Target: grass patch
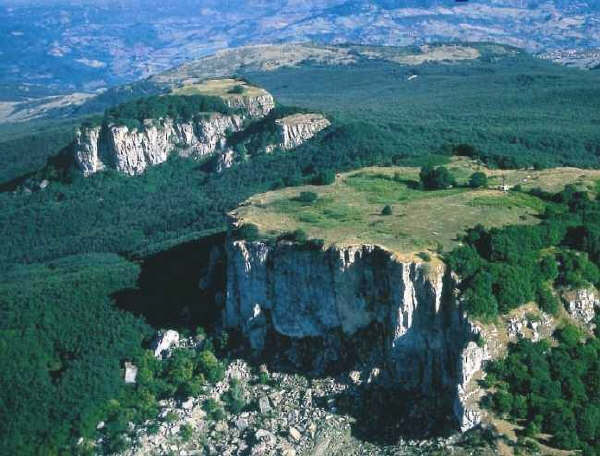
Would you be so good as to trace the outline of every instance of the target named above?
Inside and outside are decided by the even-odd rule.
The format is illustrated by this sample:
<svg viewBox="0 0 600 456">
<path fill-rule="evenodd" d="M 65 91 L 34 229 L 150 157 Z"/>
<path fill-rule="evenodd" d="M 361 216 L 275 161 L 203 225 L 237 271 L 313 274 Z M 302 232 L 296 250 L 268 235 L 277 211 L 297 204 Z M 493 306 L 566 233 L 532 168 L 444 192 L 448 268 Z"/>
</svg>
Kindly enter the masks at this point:
<svg viewBox="0 0 600 456">
<path fill-rule="evenodd" d="M 427 251 L 444 252 L 453 248 L 457 242 L 457 234 L 463 233 L 465 229 L 481 223 L 488 227 L 515 224 L 529 224 L 538 223 L 537 215 L 543 211 L 546 203 L 534 196 L 519 192 L 506 193 L 493 189 L 473 189 L 461 187 L 445 190 L 427 191 L 419 190 L 415 184 L 420 168 L 406 167 L 373 167 L 339 175 L 333 184 L 321 186 L 309 186 L 281 189 L 253 197 L 234 213 L 244 221 L 258 225 L 262 232 L 282 233 L 301 229 L 307 233 L 308 238 L 324 239 L 326 245 L 379 244 L 393 251 L 398 255 L 424 259 L 417 253 Z M 473 172 L 470 162 L 458 159 L 452 162 L 452 168 L 460 171 L 460 175 L 468 178 Z M 311 204 L 304 203 L 299 195 L 309 193 L 318 195 Z M 392 214 L 383 217 L 382 208 L 389 204 L 393 209 Z"/>
</svg>

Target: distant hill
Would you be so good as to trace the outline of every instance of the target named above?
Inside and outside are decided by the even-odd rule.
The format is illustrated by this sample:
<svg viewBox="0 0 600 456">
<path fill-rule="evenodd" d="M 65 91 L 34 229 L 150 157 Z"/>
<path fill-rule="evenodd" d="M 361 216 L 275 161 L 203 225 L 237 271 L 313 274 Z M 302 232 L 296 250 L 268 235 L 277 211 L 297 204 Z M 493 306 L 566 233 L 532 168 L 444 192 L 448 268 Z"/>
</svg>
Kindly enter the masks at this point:
<svg viewBox="0 0 600 456">
<path fill-rule="evenodd" d="M 164 2 L 156 0 L 94 1 L 83 0 L 79 2 L 9 0 L 0 5 L 0 101 L 15 101 L 74 92 L 94 92 L 104 88 L 134 81 L 158 73 L 183 62 L 210 54 L 217 50 L 251 44 L 310 41 L 322 43 L 354 43 L 388 45 L 406 45 L 440 41 L 493 41 L 518 46 L 535 52 L 552 49 L 600 47 L 600 6 L 596 1 L 536 0 L 472 0 L 465 2 L 450 0 L 319 0 L 234 0 L 222 2 L 212 0 Z"/>
</svg>

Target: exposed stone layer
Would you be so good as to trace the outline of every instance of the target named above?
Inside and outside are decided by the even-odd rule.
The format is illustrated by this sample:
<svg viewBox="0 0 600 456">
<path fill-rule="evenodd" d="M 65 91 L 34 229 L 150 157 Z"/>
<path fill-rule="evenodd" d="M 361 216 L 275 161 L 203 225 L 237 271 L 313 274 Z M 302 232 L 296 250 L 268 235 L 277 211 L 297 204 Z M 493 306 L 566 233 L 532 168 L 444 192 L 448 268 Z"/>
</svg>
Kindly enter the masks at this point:
<svg viewBox="0 0 600 456">
<path fill-rule="evenodd" d="M 269 94 L 256 96 L 229 96 L 223 100 L 232 108 L 238 109 L 241 114 L 227 115 L 216 113 L 205 114 L 192 121 L 185 122 L 167 118 L 155 120 L 146 120 L 141 129 L 131 129 L 123 125 L 107 125 L 92 127 L 83 127 L 77 131 L 73 149 L 75 163 L 85 176 L 107 169 L 114 169 L 128 175 L 137 175 L 142 173 L 149 167 L 165 162 L 171 154 L 198 159 L 214 156 L 214 169 L 218 172 L 233 165 L 238 159 L 233 149 L 227 145 L 227 135 L 231 132 L 237 132 L 243 129 L 248 120 L 264 118 L 274 107 L 274 98 Z M 275 121 L 278 134 L 278 144 L 267 145 L 267 153 L 278 148 L 288 150 L 297 147 L 323 129 L 329 126 L 330 122 L 321 114 L 299 114 L 282 118 Z"/>
<path fill-rule="evenodd" d="M 203 114 L 193 121 L 178 121 L 170 118 L 146 120 L 141 129 L 131 129 L 123 125 L 106 125 L 87 128 L 83 127 L 77 132 L 73 147 L 75 162 L 83 174 L 87 176 L 107 168 L 112 168 L 129 175 L 142 174 L 148 167 L 165 162 L 171 153 L 176 153 L 181 156 L 199 159 L 216 154 L 224 148 L 227 132 L 236 132 L 242 128 L 246 119 L 263 118 L 275 107 L 274 98 L 268 93 L 260 96 L 235 96 L 224 99 L 225 103 L 231 108 L 239 110 L 240 114 L 225 115 L 218 113 Z"/>
<path fill-rule="evenodd" d="M 276 123 L 281 141 L 280 147 L 286 150 L 293 149 L 312 137 L 320 131 L 330 126 L 329 120 L 322 115 L 318 114 L 296 114 L 276 120 Z"/>
<path fill-rule="evenodd" d="M 453 414 L 462 430 L 479 423 L 478 413 L 466 407 L 467 385 L 489 355 L 473 341 L 476 331 L 466 317 L 460 303 L 454 299 L 454 282 L 445 267 L 419 263 L 400 263 L 388 252 L 376 246 L 367 245 L 343 248 L 331 248 L 325 251 L 304 249 L 284 241 L 272 246 L 263 242 L 230 241 L 228 245 L 227 295 L 224 319 L 226 326 L 240 329 L 254 350 L 263 351 L 271 333 L 295 339 L 328 337 L 337 333 L 350 336 L 376 323 L 382 329 L 383 341 L 381 348 L 387 372 L 395 385 L 407 390 L 430 396 L 446 394 L 454 398 Z"/>
<path fill-rule="evenodd" d="M 590 329 L 594 329 L 593 321 L 596 314 L 596 308 L 600 307 L 600 300 L 598 297 L 594 288 L 587 289 L 583 288 L 572 291 L 565 292 L 562 297 L 565 303 L 566 309 L 573 319 L 588 327 Z"/>
<path fill-rule="evenodd" d="M 74 145 L 75 162 L 86 176 L 107 168 L 112 168 L 129 175 L 142 174 L 148 167 L 165 162 L 171 153 L 176 153 L 181 156 L 197 158 L 203 158 L 215 154 L 225 140 L 227 130 L 237 131 L 243 126 L 243 117 L 238 115 L 224 115 L 215 113 L 193 122 L 179 122 L 168 118 L 154 121 L 146 121 L 143 128 L 130 130 L 127 126 L 117 125 L 102 126 L 81 129 L 77 134 Z"/>
</svg>

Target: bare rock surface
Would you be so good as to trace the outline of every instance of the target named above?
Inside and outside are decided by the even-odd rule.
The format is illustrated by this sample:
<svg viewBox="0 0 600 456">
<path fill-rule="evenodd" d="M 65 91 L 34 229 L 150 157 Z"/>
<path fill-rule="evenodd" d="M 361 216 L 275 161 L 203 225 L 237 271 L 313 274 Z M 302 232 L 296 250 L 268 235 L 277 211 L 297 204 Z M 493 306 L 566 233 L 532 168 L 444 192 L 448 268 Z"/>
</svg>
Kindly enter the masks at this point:
<svg viewBox="0 0 600 456">
<path fill-rule="evenodd" d="M 453 416 L 462 429 L 478 424 L 476 417 L 469 417 L 461 391 L 488 358 L 485 349 L 472 342 L 476 336 L 473 325 L 466 317 L 460 303 L 451 297 L 454 289 L 453 281 L 443 265 L 433 267 L 419 263 L 400 263 L 388 252 L 376 246 L 367 245 L 323 250 L 299 249 L 293 245 L 282 243 L 272 245 L 262 242 L 231 241 L 228 245 L 228 286 L 224 320 L 227 327 L 241 330 L 254 350 L 263 353 L 269 340 L 279 336 L 289 339 L 292 344 L 315 339 L 323 341 L 310 357 L 313 369 L 320 371 L 342 361 L 349 350 L 347 339 L 368 328 L 375 328 L 371 345 L 379 348 L 382 358 L 365 377 L 368 382 L 386 382 L 429 397 L 454 396 Z"/>
</svg>

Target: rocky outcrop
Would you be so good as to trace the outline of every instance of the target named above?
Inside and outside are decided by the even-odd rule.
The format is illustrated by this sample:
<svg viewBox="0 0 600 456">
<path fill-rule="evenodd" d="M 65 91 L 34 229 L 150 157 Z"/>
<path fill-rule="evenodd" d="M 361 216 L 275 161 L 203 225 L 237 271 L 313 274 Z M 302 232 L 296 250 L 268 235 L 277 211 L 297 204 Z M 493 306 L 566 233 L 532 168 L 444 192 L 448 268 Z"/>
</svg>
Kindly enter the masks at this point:
<svg viewBox="0 0 600 456">
<path fill-rule="evenodd" d="M 218 173 L 234 165 L 240 158 L 227 143 L 227 134 L 241 131 L 249 121 L 262 118 L 274 108 L 274 98 L 268 94 L 254 96 L 229 96 L 223 100 L 228 106 L 241 114 L 228 115 L 217 113 L 210 113 L 199 115 L 192 121 L 180 121 L 169 118 L 146 120 L 141 128 L 130 128 L 124 125 L 113 124 L 91 127 L 83 127 L 78 130 L 73 145 L 73 153 L 75 164 L 85 176 L 107 169 L 113 169 L 128 175 L 137 175 L 142 173 L 149 167 L 165 162 L 171 154 L 198 159 L 214 157 L 209 166 Z M 286 150 L 295 148 L 329 126 L 330 122 L 321 114 L 296 114 L 275 120 L 278 138 L 277 143 L 266 146 L 266 153 L 279 148 Z"/>
<path fill-rule="evenodd" d="M 579 290 L 565 292 L 562 297 L 567 311 L 573 319 L 593 329 L 593 321 L 595 317 L 596 308 L 600 306 L 600 300 L 597 296 L 595 289 L 590 288 L 588 289 L 577 289 Z"/>
<path fill-rule="evenodd" d="M 235 96 L 231 95 L 224 99 L 225 103 L 231 108 L 240 109 L 248 113 L 250 117 L 258 118 L 266 116 L 275 106 L 274 98 L 269 94 L 265 94 L 263 95 L 253 96 L 239 95 Z"/>
<path fill-rule="evenodd" d="M 123 125 L 107 125 L 81 129 L 77 132 L 74 147 L 75 163 L 86 176 L 110 167 L 128 175 L 142 174 L 148 167 L 165 162 L 171 153 L 176 153 L 180 156 L 199 159 L 215 154 L 223 145 L 228 131 L 237 131 L 242 128 L 244 117 L 239 115 L 227 115 L 212 113 L 192 122 L 181 122 L 170 119 L 148 120 L 141 129 L 131 129 Z"/>
<path fill-rule="evenodd" d="M 278 134 L 281 140 L 279 147 L 285 150 L 293 149 L 309 139 L 322 130 L 330 126 L 329 120 L 320 114 L 296 114 L 276 120 Z"/>
<path fill-rule="evenodd" d="M 158 359 L 168 358 L 172 349 L 179 347 L 180 343 L 180 336 L 178 332 L 174 330 L 168 330 L 159 333 L 156 339 L 153 344 L 154 356 Z"/>
<path fill-rule="evenodd" d="M 226 97 L 222 100 L 239 114 L 204 113 L 198 114 L 193 121 L 181 121 L 168 118 L 146 120 L 141 128 L 130 128 L 124 125 L 113 124 L 91 127 L 83 127 L 77 131 L 73 147 L 75 163 L 85 176 L 110 168 L 129 175 L 142 174 L 148 167 L 165 162 L 170 155 L 175 153 L 183 157 L 202 159 L 222 152 L 225 156 L 220 162 L 224 168 L 232 162 L 231 151 L 225 148 L 227 133 L 240 131 L 247 120 L 259 119 L 267 115 L 275 106 L 273 96 L 263 91 L 262 95 L 252 96 L 243 95 Z"/>
<path fill-rule="evenodd" d="M 432 397 L 446 395 L 454 401 L 452 411 L 459 426 L 464 429 L 478 424 L 478 416 L 473 416 L 462 392 L 488 356 L 485 348 L 475 343 L 476 330 L 466 317 L 459 301 L 454 298 L 454 281 L 444 266 L 398 261 L 391 253 L 377 246 L 368 245 L 322 250 L 312 250 L 284 242 L 274 244 L 229 240 L 228 246 L 227 294 L 224 321 L 226 326 L 241 330 L 254 350 L 264 351 L 273 336 L 286 337 L 295 340 L 338 337 L 342 340 L 374 326 L 379 334 L 368 342 L 379 343 L 386 375 L 396 387 Z M 339 343 L 332 360 L 353 348 Z"/>
</svg>

